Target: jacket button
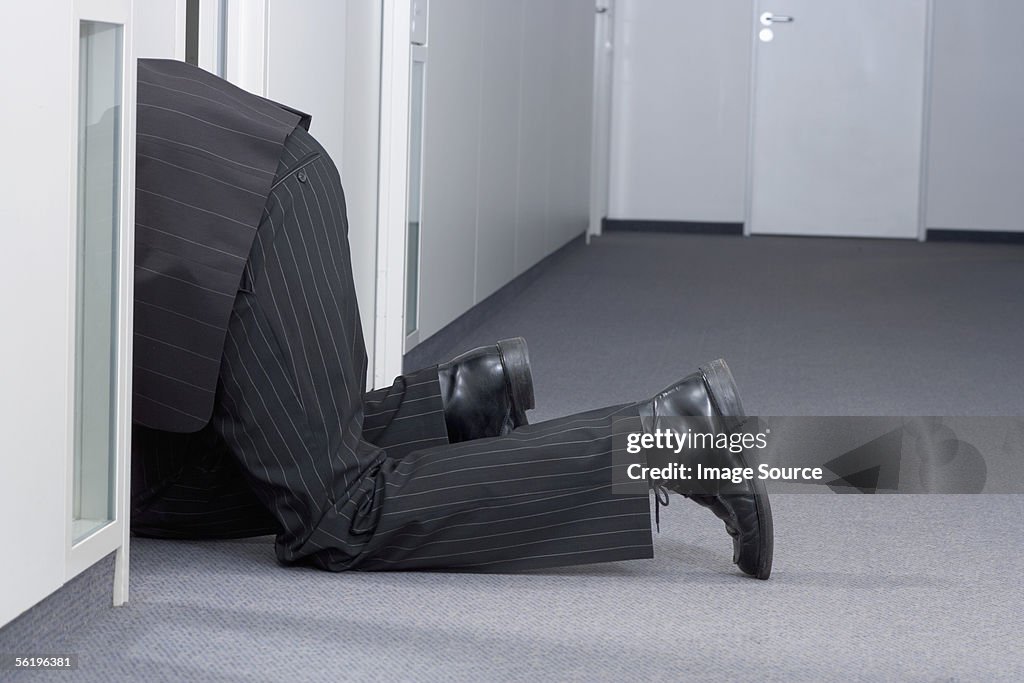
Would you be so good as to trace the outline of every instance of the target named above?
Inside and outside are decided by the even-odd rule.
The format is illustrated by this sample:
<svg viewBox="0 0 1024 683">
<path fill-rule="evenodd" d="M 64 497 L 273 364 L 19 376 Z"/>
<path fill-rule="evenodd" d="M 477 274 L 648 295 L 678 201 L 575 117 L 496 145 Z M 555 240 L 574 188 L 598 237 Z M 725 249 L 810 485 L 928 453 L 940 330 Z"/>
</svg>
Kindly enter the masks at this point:
<svg viewBox="0 0 1024 683">
<path fill-rule="evenodd" d="M 301 170 L 297 172 L 297 178 L 299 182 L 304 183 L 308 182 L 307 181 L 307 176 L 305 172 Z"/>
</svg>

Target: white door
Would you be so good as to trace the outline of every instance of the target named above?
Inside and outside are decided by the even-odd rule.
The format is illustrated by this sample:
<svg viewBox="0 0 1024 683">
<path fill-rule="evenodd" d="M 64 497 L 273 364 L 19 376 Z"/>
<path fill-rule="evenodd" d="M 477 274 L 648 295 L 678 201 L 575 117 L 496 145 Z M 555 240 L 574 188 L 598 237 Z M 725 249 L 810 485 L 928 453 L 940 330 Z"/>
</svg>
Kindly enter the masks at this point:
<svg viewBox="0 0 1024 683">
<path fill-rule="evenodd" d="M 918 237 L 923 106 L 928 0 L 758 0 L 755 4 L 755 83 L 748 225 L 751 233 L 904 238 Z"/>
<path fill-rule="evenodd" d="M 0 628 L 94 563 L 116 551 L 114 599 L 118 605 L 127 600 L 132 286 L 135 79 L 132 0 L 36 0 L 5 5 L 5 19 L 11 28 L 0 43 L 0 90 L 6 99 L 0 117 L 9 163 L 0 174 L 4 190 L 0 213 L 6 245 L 0 253 L 0 306 L 4 319 L 0 350 L 0 529 L 5 548 L 0 554 Z"/>
</svg>

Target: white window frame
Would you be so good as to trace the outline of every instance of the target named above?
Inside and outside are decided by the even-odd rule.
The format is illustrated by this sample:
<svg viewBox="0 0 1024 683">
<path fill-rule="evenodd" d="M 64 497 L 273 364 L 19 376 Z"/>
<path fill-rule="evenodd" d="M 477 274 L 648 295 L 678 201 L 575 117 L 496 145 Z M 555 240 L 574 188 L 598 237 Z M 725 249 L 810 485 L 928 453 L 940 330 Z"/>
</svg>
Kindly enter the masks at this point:
<svg viewBox="0 0 1024 683">
<path fill-rule="evenodd" d="M 70 102 L 77 108 L 79 100 L 79 27 L 82 20 L 122 25 L 122 58 L 119 210 L 118 263 L 117 357 L 115 455 L 113 488 L 114 500 L 114 520 L 77 542 L 74 543 L 72 518 L 74 487 L 76 384 L 76 346 L 78 222 L 78 109 L 71 117 L 68 148 L 70 157 L 70 194 L 69 237 L 68 290 L 67 307 L 69 317 L 66 426 L 66 468 L 65 491 L 66 508 L 65 581 L 69 580 L 111 553 L 115 552 L 113 602 L 116 607 L 127 602 L 129 582 L 131 391 L 134 246 L 135 119 L 136 67 L 132 30 L 132 0 L 75 0 L 73 12 L 71 90 Z"/>
<path fill-rule="evenodd" d="M 411 78 L 414 64 L 423 64 L 423 93 L 424 102 L 422 102 L 420 143 L 422 147 L 427 116 L 425 104 L 427 85 L 429 77 L 428 50 L 426 45 L 413 43 L 410 49 L 410 67 L 409 74 L 410 86 L 407 107 L 410 113 L 408 118 L 411 125 L 411 107 L 412 103 Z M 408 261 L 408 215 L 406 221 L 406 232 L 403 241 L 403 252 L 405 256 L 403 263 L 403 298 L 402 315 L 403 353 L 408 351 L 419 343 L 419 325 L 409 334 L 405 335 L 406 323 L 410 303 L 407 299 L 406 280 L 410 265 Z M 420 164 L 419 174 L 420 180 L 420 236 L 419 247 L 416 257 L 418 261 L 416 271 L 417 282 L 416 291 L 417 302 L 416 309 L 417 318 L 420 313 L 419 301 L 421 272 L 419 262 L 422 251 L 422 194 L 424 162 L 422 149 L 419 154 Z M 407 167 L 406 182 L 406 211 L 408 211 L 408 201 L 409 181 L 412 169 L 408 166 L 412 157 L 411 148 L 407 150 L 406 163 Z M 407 149 L 412 143 L 412 136 L 407 132 Z"/>
<path fill-rule="evenodd" d="M 402 360 L 405 341 L 405 303 L 408 163 L 409 159 L 410 79 L 412 50 L 411 39 L 411 0 L 390 0 L 383 5 L 381 78 L 380 145 L 378 195 L 378 237 L 373 386 L 386 386 L 402 373 Z"/>
</svg>

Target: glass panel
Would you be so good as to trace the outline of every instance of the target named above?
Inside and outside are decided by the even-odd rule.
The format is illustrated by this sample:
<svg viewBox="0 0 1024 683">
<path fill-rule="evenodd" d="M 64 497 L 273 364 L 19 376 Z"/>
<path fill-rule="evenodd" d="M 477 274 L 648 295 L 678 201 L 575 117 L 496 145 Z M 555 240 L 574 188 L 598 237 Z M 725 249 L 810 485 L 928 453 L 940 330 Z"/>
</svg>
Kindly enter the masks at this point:
<svg viewBox="0 0 1024 683">
<path fill-rule="evenodd" d="M 421 181 L 421 166 L 423 111 L 424 73 L 425 65 L 424 61 L 413 61 L 411 75 L 411 98 L 409 147 L 408 224 L 406 266 L 406 287 L 405 334 L 410 334 L 418 328 L 418 283 Z"/>
<path fill-rule="evenodd" d="M 79 84 L 76 355 L 75 360 L 76 384 L 73 514 L 73 539 L 77 541 L 113 520 L 116 429 L 118 242 L 120 215 L 119 211 L 122 53 L 122 28 L 118 25 L 94 22 L 80 23 Z"/>
</svg>

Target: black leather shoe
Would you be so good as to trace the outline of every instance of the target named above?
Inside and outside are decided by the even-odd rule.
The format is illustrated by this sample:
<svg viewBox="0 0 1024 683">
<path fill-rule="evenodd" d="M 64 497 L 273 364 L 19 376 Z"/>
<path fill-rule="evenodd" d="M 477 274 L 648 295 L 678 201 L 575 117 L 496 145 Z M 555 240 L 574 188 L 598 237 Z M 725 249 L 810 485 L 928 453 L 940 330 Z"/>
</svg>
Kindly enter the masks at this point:
<svg viewBox="0 0 1024 683">
<path fill-rule="evenodd" d="M 534 408 L 534 392 L 527 345 L 522 337 L 499 341 L 496 345 L 477 348 L 467 352 L 437 367 L 449 439 L 453 443 L 474 439 L 507 435 L 514 428 L 528 423 L 525 411 Z"/>
<path fill-rule="evenodd" d="M 701 366 L 699 371 L 670 386 L 648 401 L 639 404 L 640 416 L 645 431 L 653 430 L 662 422 L 664 427 L 691 429 L 696 433 L 734 434 L 746 419 L 733 377 L 724 360 L 719 359 Z M 770 576 L 773 553 L 773 526 L 768 496 L 763 482 L 755 477 L 729 489 L 729 493 L 696 493 L 680 480 L 664 480 L 663 485 L 708 508 L 725 523 L 727 531 L 733 539 L 734 552 L 733 561 L 745 573 L 763 580 Z M 686 459 L 700 461 L 702 455 L 712 456 L 715 465 L 745 468 L 749 466 L 743 452 L 733 453 L 727 447 L 704 453 L 691 449 L 687 450 Z M 668 502 L 658 496 L 656 506 Z M 652 482 L 656 488 L 662 484 Z"/>
</svg>

